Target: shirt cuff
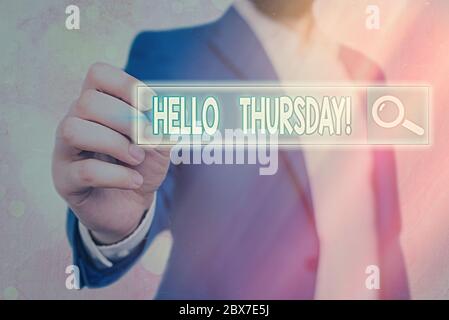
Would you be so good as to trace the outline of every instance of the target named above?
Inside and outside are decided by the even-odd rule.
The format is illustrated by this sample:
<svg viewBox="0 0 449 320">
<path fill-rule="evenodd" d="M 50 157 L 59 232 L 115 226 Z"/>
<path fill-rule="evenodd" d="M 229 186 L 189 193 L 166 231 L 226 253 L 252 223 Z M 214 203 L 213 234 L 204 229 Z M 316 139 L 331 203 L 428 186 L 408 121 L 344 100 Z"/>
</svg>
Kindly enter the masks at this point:
<svg viewBox="0 0 449 320">
<path fill-rule="evenodd" d="M 102 269 L 111 268 L 115 262 L 125 258 L 144 240 L 148 233 L 153 220 L 157 197 L 155 192 L 153 202 L 150 208 L 146 213 L 145 216 L 134 232 L 120 242 L 109 245 L 97 245 L 94 241 L 88 229 L 79 221 L 78 226 L 81 239 L 86 250 L 97 268 Z"/>
</svg>

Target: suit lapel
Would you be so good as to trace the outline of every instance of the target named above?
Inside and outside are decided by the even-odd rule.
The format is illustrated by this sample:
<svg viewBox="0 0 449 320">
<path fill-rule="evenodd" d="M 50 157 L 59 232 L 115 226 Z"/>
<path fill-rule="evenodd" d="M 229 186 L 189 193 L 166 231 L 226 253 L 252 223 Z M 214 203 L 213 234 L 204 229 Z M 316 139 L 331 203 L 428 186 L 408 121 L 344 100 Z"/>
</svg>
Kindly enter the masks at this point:
<svg viewBox="0 0 449 320">
<path fill-rule="evenodd" d="M 263 81 L 278 82 L 278 77 L 262 45 L 248 25 L 232 6 L 219 21 L 213 25 L 211 34 L 208 40 L 208 46 L 211 52 L 231 71 L 235 74 L 236 80 L 247 81 Z"/>
<path fill-rule="evenodd" d="M 279 80 L 273 66 L 262 45 L 248 25 L 232 6 L 224 16 L 214 26 L 208 40 L 208 46 L 210 50 L 222 63 L 225 67 L 234 73 L 236 80 L 245 81 L 266 82 L 277 83 Z M 283 151 L 279 151 L 281 163 L 284 167 L 292 179 L 292 183 L 296 190 L 307 211 L 308 219 L 314 222 L 312 197 L 304 157 L 301 151 Z"/>
</svg>

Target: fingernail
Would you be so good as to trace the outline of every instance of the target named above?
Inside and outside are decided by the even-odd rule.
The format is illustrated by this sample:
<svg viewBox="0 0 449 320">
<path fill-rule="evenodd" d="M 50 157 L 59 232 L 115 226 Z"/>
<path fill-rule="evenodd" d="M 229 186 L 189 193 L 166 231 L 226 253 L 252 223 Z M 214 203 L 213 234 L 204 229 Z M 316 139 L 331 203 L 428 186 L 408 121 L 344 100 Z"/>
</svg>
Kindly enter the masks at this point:
<svg viewBox="0 0 449 320">
<path fill-rule="evenodd" d="M 139 188 L 143 183 L 143 177 L 139 174 L 135 173 L 134 175 L 133 173 L 133 177 L 132 179 L 133 183 L 133 187 Z"/>
<path fill-rule="evenodd" d="M 135 145 L 131 144 L 129 148 L 129 153 L 133 159 L 134 159 L 139 163 L 141 163 L 145 158 L 145 154 L 144 150 L 139 147 Z"/>
</svg>

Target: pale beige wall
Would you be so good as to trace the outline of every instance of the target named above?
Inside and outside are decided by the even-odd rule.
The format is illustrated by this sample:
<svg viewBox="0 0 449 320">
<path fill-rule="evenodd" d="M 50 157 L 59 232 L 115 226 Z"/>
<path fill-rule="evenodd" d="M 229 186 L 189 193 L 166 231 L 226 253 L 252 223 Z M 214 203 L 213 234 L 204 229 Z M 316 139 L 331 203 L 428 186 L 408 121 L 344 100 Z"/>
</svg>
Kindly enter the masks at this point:
<svg viewBox="0 0 449 320">
<path fill-rule="evenodd" d="M 217 18 L 230 0 L 179 0 L 175 1 L 141 0 L 113 1 L 7 0 L 0 3 L 0 97 L 0 298 L 151 298 L 157 287 L 169 243 L 168 238 L 162 239 L 122 281 L 106 289 L 76 292 L 66 290 L 64 269 L 71 261 L 64 228 L 65 206 L 53 190 L 50 172 L 50 161 L 54 131 L 58 121 L 66 111 L 71 100 L 78 94 L 83 75 L 91 63 L 102 60 L 123 67 L 132 38 L 141 30 L 196 24 Z M 449 51 L 447 36 L 449 12 L 447 1 L 403 0 L 399 1 L 375 0 L 322 0 L 316 7 L 320 25 L 331 36 L 362 51 L 383 65 L 390 80 L 428 82 L 435 86 L 434 123 L 434 146 L 425 150 L 398 150 L 399 180 L 404 228 L 403 239 L 413 298 L 449 298 L 449 237 L 446 231 L 449 224 L 449 193 L 447 189 L 449 154 L 445 146 L 449 117 L 443 108 L 449 97 L 445 88 L 449 64 L 444 53 Z M 367 4 L 379 4 L 382 17 L 381 31 L 369 31 L 364 28 L 364 10 Z M 81 31 L 67 31 L 64 27 L 65 7 L 73 3 L 82 9 Z M 438 23 L 439 27 L 428 27 Z"/>
</svg>

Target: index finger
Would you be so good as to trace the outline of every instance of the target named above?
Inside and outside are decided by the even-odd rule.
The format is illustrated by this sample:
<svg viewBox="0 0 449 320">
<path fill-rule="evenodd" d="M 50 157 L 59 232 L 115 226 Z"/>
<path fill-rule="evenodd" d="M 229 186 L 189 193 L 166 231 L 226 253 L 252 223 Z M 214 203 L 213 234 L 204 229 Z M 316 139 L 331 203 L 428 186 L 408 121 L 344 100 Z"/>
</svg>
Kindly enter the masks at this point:
<svg viewBox="0 0 449 320">
<path fill-rule="evenodd" d="M 91 66 L 88 72 L 83 85 L 83 91 L 91 89 L 92 90 L 96 90 L 107 94 L 122 100 L 135 108 L 139 108 L 143 111 L 151 110 L 151 95 L 155 95 L 154 91 L 149 88 L 146 84 L 120 69 L 104 63 L 96 63 Z M 138 107 L 137 90 L 138 87 L 146 87 L 146 90 L 142 90 L 146 96 L 140 97 L 142 101 L 139 100 L 139 105 Z"/>
</svg>

